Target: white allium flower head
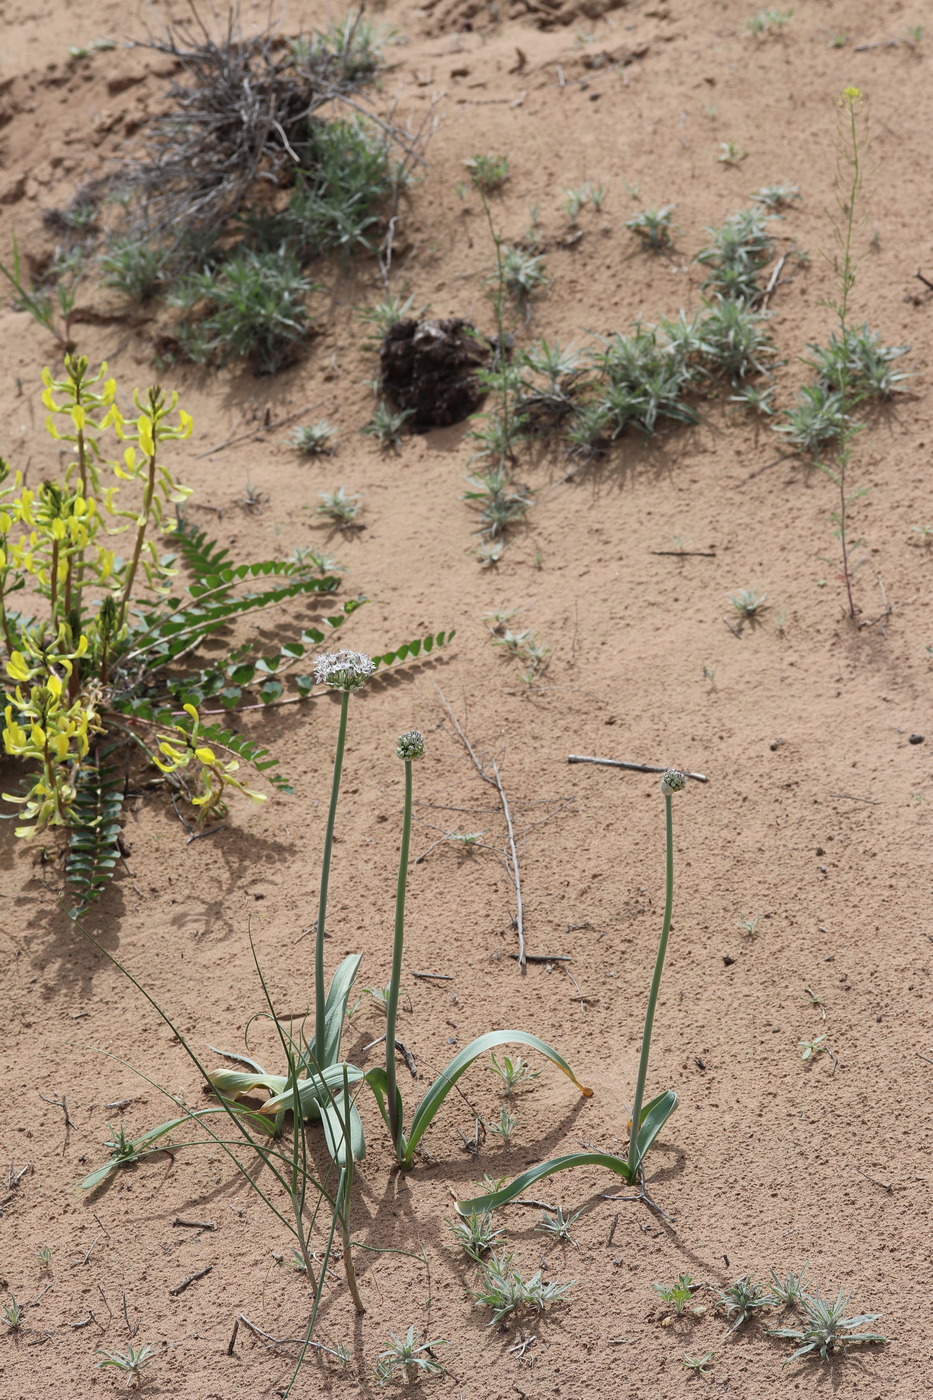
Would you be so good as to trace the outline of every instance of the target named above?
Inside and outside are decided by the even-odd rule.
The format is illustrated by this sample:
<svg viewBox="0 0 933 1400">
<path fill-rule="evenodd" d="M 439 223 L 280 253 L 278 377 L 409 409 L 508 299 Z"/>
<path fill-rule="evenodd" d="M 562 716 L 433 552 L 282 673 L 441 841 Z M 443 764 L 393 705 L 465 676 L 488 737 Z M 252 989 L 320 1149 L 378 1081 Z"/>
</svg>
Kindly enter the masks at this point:
<svg viewBox="0 0 933 1400">
<path fill-rule="evenodd" d="M 682 771 L 674 769 L 667 769 L 661 779 L 661 790 L 664 796 L 668 797 L 675 793 L 682 791 L 686 786 L 687 780 L 686 776 Z"/>
<path fill-rule="evenodd" d="M 371 658 L 364 654 L 347 650 L 334 653 L 324 653 L 317 657 L 315 668 L 315 679 L 318 684 L 327 684 L 333 688 L 345 691 L 358 690 L 374 672 L 375 666 Z"/>
<path fill-rule="evenodd" d="M 425 750 L 423 734 L 417 730 L 411 730 L 399 736 L 396 748 L 396 753 L 398 757 L 406 762 L 422 758 Z"/>
</svg>

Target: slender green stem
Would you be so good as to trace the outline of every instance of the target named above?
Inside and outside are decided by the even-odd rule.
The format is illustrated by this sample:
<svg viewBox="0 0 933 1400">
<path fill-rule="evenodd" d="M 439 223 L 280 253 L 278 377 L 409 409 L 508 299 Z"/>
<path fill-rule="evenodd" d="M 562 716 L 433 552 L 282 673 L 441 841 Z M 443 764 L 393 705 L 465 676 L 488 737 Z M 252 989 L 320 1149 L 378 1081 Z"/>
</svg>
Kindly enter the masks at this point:
<svg viewBox="0 0 933 1400">
<path fill-rule="evenodd" d="M 339 1215 L 342 1243 L 343 1262 L 348 1286 L 357 1314 L 362 1316 L 366 1311 L 359 1292 L 352 1252 L 353 1248 L 350 1225 L 350 1207 L 352 1195 L 354 1164 L 351 1123 L 351 1104 L 347 1068 L 345 1064 L 342 1102 L 345 1164 L 340 1170 L 336 1195 L 336 1208 Z"/>
<path fill-rule="evenodd" d="M 386 1006 L 386 1070 L 387 1098 L 390 1132 L 398 1160 L 402 1162 L 405 1156 L 405 1146 L 402 1123 L 398 1119 L 395 1038 L 403 952 L 405 903 L 407 887 L 407 873 L 410 845 L 412 796 L 412 761 L 405 761 L 405 801 L 397 889 L 392 969 Z"/>
<path fill-rule="evenodd" d="M 324 845 L 315 946 L 315 1013 L 314 1056 L 318 1070 L 325 1068 L 325 1041 L 326 1037 L 325 1014 L 324 953 L 325 923 L 331 858 L 336 814 L 346 735 L 349 696 L 350 692 L 345 689 L 341 695 L 341 708 L 333 775 L 332 789 Z"/>
<path fill-rule="evenodd" d="M 843 349 L 840 369 L 839 388 L 844 418 L 844 424 L 836 460 L 835 480 L 839 490 L 839 534 L 842 556 L 842 569 L 846 590 L 850 618 L 855 619 L 856 613 L 849 562 L 847 506 L 847 469 L 851 453 L 852 426 L 849 417 L 854 401 L 849 382 L 849 343 L 848 320 L 849 295 L 856 279 L 855 261 L 852 250 L 853 239 L 856 223 L 856 210 L 862 182 L 857 119 L 856 98 L 848 97 L 847 102 L 848 126 L 846 146 L 840 158 L 849 164 L 850 174 L 845 200 L 839 197 L 843 215 L 842 236 L 841 298 L 836 305 Z"/>
<path fill-rule="evenodd" d="M 126 573 L 120 604 L 118 628 L 124 624 L 149 522 L 151 509 L 156 486 L 156 468 L 157 444 L 154 440 L 152 454 L 148 460 L 148 473 L 133 555 Z M 156 428 L 155 416 L 153 415 L 153 436 Z"/>
<path fill-rule="evenodd" d="M 674 877 L 673 854 L 673 837 L 671 797 L 665 793 L 666 821 L 666 893 L 663 926 L 647 1006 L 632 1116 L 632 1124 L 628 1157 L 630 1174 L 633 1180 L 638 1167 L 637 1140 L 644 1095 L 654 1017 L 661 981 L 669 936 L 672 912 Z"/>
</svg>

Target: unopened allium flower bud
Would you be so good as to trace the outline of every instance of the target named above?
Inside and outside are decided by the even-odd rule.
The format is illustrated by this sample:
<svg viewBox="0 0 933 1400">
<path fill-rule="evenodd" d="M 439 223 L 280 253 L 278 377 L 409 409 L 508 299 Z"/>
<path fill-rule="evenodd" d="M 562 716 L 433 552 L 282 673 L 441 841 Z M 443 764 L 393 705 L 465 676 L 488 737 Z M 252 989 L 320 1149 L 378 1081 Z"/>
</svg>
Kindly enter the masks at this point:
<svg viewBox="0 0 933 1400">
<path fill-rule="evenodd" d="M 399 758 L 407 762 L 422 758 L 424 754 L 424 736 L 419 730 L 411 730 L 399 736 L 396 748 L 396 753 Z"/>
<path fill-rule="evenodd" d="M 315 679 L 318 684 L 326 684 L 336 689 L 347 691 L 358 690 L 374 672 L 375 666 L 371 658 L 364 654 L 347 650 L 336 653 L 324 653 L 317 658 L 315 669 Z"/>
<path fill-rule="evenodd" d="M 686 787 L 687 779 L 684 772 L 674 769 L 667 769 L 661 779 L 661 790 L 664 796 L 668 797 L 675 793 L 682 791 Z"/>
</svg>

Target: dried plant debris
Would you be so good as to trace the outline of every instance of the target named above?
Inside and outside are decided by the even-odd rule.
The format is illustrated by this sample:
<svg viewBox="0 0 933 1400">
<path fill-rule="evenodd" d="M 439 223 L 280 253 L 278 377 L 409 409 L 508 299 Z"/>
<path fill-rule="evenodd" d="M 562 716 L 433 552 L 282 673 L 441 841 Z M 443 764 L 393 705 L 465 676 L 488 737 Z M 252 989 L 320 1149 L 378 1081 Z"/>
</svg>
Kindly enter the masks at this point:
<svg viewBox="0 0 933 1400">
<path fill-rule="evenodd" d="M 489 361 L 492 346 L 470 323 L 460 318 L 423 320 L 402 319 L 388 329 L 380 352 L 383 390 L 398 407 L 410 413 L 412 425 L 416 427 L 446 426 L 464 420 L 478 409 L 485 393 L 475 373 Z"/>
<path fill-rule="evenodd" d="M 179 75 L 169 84 L 166 107 L 144 128 L 138 157 L 123 173 L 121 182 L 133 201 L 132 223 L 146 234 L 195 229 L 216 231 L 254 196 L 260 184 L 270 191 L 294 184 L 295 170 L 313 163 L 315 131 L 322 121 L 314 115 L 326 104 L 339 103 L 372 80 L 380 63 L 377 40 L 371 25 L 357 12 L 332 31 L 293 41 L 268 29 L 250 37 L 243 34 L 238 11 L 231 10 L 222 34 L 213 34 L 194 6 L 191 24 L 172 23 L 161 38 L 150 38 L 143 46 L 174 59 Z"/>
</svg>

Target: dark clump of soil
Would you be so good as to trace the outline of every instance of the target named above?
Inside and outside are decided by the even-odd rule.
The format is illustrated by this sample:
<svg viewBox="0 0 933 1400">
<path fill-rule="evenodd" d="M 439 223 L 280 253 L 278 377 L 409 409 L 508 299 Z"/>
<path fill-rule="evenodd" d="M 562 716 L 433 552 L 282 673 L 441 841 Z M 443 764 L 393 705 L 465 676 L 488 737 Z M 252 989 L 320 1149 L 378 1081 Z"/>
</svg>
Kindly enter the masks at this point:
<svg viewBox="0 0 933 1400">
<path fill-rule="evenodd" d="M 469 322 L 459 318 L 414 321 L 410 318 L 397 322 L 388 329 L 381 351 L 382 386 L 385 392 L 399 408 L 410 411 L 412 426 L 422 428 L 447 426 L 464 420 L 480 407 L 485 391 L 476 379 L 476 371 L 488 361 L 493 347 Z"/>
</svg>

